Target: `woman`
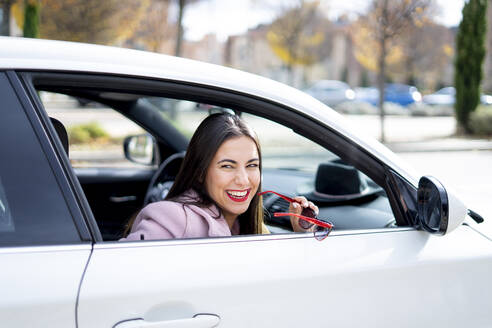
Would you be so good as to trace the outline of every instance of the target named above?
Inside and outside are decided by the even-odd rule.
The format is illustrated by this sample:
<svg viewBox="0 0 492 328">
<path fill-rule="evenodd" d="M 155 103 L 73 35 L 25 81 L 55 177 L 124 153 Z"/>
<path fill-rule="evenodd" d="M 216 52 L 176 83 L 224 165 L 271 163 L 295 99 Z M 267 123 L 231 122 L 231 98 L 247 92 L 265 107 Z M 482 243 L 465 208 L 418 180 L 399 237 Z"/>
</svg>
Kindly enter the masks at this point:
<svg viewBox="0 0 492 328">
<path fill-rule="evenodd" d="M 176 179 L 165 200 L 147 205 L 137 216 L 127 237 L 121 240 L 129 240 L 183 238 L 192 238 L 269 233 L 263 222 L 263 210 L 261 198 L 258 194 L 261 189 L 261 154 L 260 147 L 256 134 L 238 116 L 226 114 L 215 114 L 206 118 L 195 131 Z M 303 197 L 295 197 L 296 202 L 290 204 L 289 213 L 301 214 L 302 208 L 311 207 L 317 214 L 318 208 Z M 294 231 L 310 231 L 300 227 L 296 217 L 290 217 Z"/>
</svg>

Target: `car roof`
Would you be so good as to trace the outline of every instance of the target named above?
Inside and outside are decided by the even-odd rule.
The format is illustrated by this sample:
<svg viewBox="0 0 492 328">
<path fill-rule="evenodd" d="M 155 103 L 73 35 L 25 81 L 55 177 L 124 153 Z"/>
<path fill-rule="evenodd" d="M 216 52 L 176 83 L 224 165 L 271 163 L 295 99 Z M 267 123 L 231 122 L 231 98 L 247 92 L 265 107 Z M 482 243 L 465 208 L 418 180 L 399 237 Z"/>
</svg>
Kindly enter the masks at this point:
<svg viewBox="0 0 492 328">
<path fill-rule="evenodd" d="M 73 72 L 104 73 L 178 81 L 213 86 L 253 95 L 284 105 L 307 114 L 323 124 L 331 126 L 347 138 L 356 142 L 366 148 L 375 156 L 397 171 L 410 182 L 416 185 L 417 177 L 411 168 L 397 156 L 373 138 L 362 134 L 351 127 L 344 117 L 314 98 L 299 90 L 273 80 L 227 67 L 171 56 L 138 50 L 74 42 L 8 37 L 0 37 L 0 69 L 31 70 L 43 70 Z"/>
</svg>

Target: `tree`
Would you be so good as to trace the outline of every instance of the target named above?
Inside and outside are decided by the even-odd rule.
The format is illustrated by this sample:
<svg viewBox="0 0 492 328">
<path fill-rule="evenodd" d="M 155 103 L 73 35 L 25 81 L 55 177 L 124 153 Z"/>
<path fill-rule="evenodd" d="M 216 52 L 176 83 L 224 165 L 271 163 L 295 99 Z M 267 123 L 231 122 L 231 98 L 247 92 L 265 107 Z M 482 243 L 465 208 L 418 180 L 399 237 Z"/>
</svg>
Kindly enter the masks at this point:
<svg viewBox="0 0 492 328">
<path fill-rule="evenodd" d="M 268 42 L 273 51 L 277 56 L 286 66 L 289 76 L 289 84 L 294 85 L 293 70 L 294 66 L 308 66 L 317 62 L 330 47 L 326 45 L 325 32 L 329 29 L 327 20 L 320 16 L 317 10 L 318 2 L 307 2 L 300 0 L 295 6 L 284 11 L 271 25 L 267 35 Z"/>
<path fill-rule="evenodd" d="M 175 56 L 180 56 L 182 51 L 182 42 L 184 31 L 182 23 L 186 2 L 186 0 L 178 0 L 178 5 L 179 11 L 178 9 L 177 30 L 176 39 L 175 52 Z"/>
<path fill-rule="evenodd" d="M 456 99 L 455 104 L 455 110 L 458 123 L 458 128 L 465 133 L 471 133 L 471 129 L 469 125 L 469 119 L 470 115 L 476 108 L 480 100 L 480 85 L 483 73 L 482 68 L 485 52 L 486 18 L 487 0 L 470 0 L 464 4 L 462 12 L 462 20 L 459 25 L 456 41 L 455 76 Z"/>
<path fill-rule="evenodd" d="M 37 0 L 24 0 L 24 17 L 23 36 L 31 38 L 39 38 L 39 6 L 40 6 Z"/>
<path fill-rule="evenodd" d="M 103 44 L 112 44 L 123 41 L 122 39 L 128 38 L 139 23 L 148 4 L 148 1 L 119 0 L 66 0 L 62 1 L 56 0 L 42 0 L 42 4 L 40 34 L 44 38 Z"/>
<path fill-rule="evenodd" d="M 0 29 L 0 35 L 10 36 L 10 20 L 11 8 L 12 6 L 15 2 L 15 0 L 0 0 L 0 4 L 2 12 L 2 20 Z"/>
<path fill-rule="evenodd" d="M 127 43 L 132 44 L 133 47 L 142 48 L 150 51 L 161 52 L 164 43 L 174 35 L 174 27 L 170 25 L 168 19 L 167 20 L 169 9 L 169 1 L 154 0 L 150 2 L 148 7 L 144 15 L 145 18 L 141 20 L 139 25 L 137 26 L 132 35 L 128 40 Z"/>
<path fill-rule="evenodd" d="M 373 0 L 368 14 L 360 19 L 357 25 L 360 33 L 363 37 L 354 37 L 358 50 L 356 50 L 356 58 L 362 58 L 361 53 L 371 52 L 376 55 L 364 57 L 368 62 L 361 62 L 362 65 L 377 72 L 377 83 L 379 91 L 379 105 L 381 128 L 381 141 L 385 143 L 384 124 L 385 113 L 384 110 L 384 87 L 387 76 L 388 63 L 396 62 L 403 57 L 402 47 L 398 45 L 397 39 L 408 25 L 413 24 L 424 17 L 432 0 Z"/>
<path fill-rule="evenodd" d="M 482 85 L 482 92 L 489 94 L 492 93 L 492 5 L 487 5 L 487 28 L 486 49 L 487 49 L 484 62 L 484 73 Z"/>
<path fill-rule="evenodd" d="M 181 56 L 182 50 L 182 44 L 184 32 L 183 24 L 182 23 L 185 11 L 186 6 L 189 4 L 200 1 L 201 0 L 177 0 L 178 4 L 178 15 L 176 25 L 176 37 L 175 52 L 175 56 Z"/>
<path fill-rule="evenodd" d="M 424 85 L 428 88 L 434 89 L 439 82 L 445 76 L 445 72 L 452 60 L 454 51 L 454 34 L 449 28 L 435 23 L 430 20 L 424 19 L 416 24 L 409 25 L 403 32 L 399 40 L 403 53 L 402 63 L 398 69 L 408 84 L 419 85 Z"/>
</svg>

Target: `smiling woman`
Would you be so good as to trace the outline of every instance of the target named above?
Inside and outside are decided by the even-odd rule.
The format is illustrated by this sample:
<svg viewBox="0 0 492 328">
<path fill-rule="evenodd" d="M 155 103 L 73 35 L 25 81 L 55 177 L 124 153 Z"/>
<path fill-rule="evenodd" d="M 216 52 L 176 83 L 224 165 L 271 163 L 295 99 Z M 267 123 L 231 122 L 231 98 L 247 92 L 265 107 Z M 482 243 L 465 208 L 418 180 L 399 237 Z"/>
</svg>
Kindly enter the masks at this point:
<svg viewBox="0 0 492 328">
<path fill-rule="evenodd" d="M 122 240 L 164 239 L 173 238 L 191 238 L 269 233 L 263 222 L 263 206 L 258 192 L 261 188 L 261 151 L 257 136 L 253 130 L 236 115 L 224 114 L 213 114 L 202 122 L 191 139 L 187 152 L 175 181 L 165 200 L 147 205 L 131 224 L 131 230 L 128 236 Z M 310 207 L 317 213 L 317 207 L 303 197 L 297 197 L 290 209 L 289 213 L 300 214 L 303 208 Z M 292 217 L 294 231 L 311 231 L 311 227 L 304 229 L 297 224 L 298 218 Z"/>
</svg>

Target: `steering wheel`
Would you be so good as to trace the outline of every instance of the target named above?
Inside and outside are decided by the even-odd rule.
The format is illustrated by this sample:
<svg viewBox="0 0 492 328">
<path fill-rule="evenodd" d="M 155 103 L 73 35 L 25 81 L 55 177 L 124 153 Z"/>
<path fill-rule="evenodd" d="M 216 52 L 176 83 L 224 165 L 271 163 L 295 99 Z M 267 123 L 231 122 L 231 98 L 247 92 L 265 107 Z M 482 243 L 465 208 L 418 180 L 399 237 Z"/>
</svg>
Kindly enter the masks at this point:
<svg viewBox="0 0 492 328">
<path fill-rule="evenodd" d="M 144 200 L 144 206 L 150 203 L 164 200 L 172 186 L 175 178 L 178 172 L 184 158 L 185 152 L 181 152 L 172 155 L 165 159 L 161 164 L 158 169 L 153 176 L 149 184 Z"/>
</svg>

